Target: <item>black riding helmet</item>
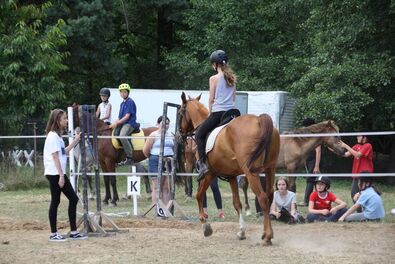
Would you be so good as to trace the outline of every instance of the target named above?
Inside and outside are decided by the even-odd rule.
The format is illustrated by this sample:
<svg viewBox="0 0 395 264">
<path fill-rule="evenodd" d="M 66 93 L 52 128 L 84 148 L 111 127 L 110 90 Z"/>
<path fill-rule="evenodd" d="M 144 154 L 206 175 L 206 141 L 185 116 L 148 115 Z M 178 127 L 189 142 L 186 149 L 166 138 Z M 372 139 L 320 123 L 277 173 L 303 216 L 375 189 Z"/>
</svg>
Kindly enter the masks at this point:
<svg viewBox="0 0 395 264">
<path fill-rule="evenodd" d="M 216 50 L 210 55 L 210 59 L 211 63 L 217 63 L 221 65 L 225 65 L 227 63 L 228 59 L 226 53 L 222 50 Z"/>
<path fill-rule="evenodd" d="M 325 176 L 320 176 L 316 178 L 314 182 L 315 185 L 318 182 L 322 182 L 326 185 L 326 189 L 329 189 L 330 187 L 330 183 L 331 183 L 329 178 Z"/>
<path fill-rule="evenodd" d="M 102 88 L 100 91 L 99 95 L 102 96 L 107 96 L 109 99 L 111 92 L 110 94 L 110 90 L 107 88 Z"/>
</svg>

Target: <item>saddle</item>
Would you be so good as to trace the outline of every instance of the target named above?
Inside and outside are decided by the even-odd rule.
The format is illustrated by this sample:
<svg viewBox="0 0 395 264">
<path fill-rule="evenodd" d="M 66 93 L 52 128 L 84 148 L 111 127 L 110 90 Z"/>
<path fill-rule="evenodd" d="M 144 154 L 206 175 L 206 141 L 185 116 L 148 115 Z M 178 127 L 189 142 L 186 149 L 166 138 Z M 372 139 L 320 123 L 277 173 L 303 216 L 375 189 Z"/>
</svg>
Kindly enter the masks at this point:
<svg viewBox="0 0 395 264">
<path fill-rule="evenodd" d="M 133 150 L 142 150 L 145 142 L 145 139 L 143 138 L 132 138 L 131 141 L 131 145 L 132 143 Z M 132 133 L 127 136 L 129 136 L 134 135 L 138 137 L 144 137 L 144 132 L 140 129 L 140 125 L 138 122 L 135 128 Z M 114 137 L 112 139 L 112 145 L 113 145 L 115 149 L 122 149 L 123 147 L 119 139 Z M 121 127 L 118 127 L 112 131 L 112 136 L 119 136 L 120 131 Z"/>
<path fill-rule="evenodd" d="M 217 136 L 222 129 L 232 120 L 237 117 L 241 115 L 239 110 L 237 109 L 232 109 L 227 111 L 221 116 L 221 120 L 220 123 L 214 130 L 209 133 L 207 138 L 206 141 L 206 154 L 211 151 L 214 146 L 215 141 Z"/>
<path fill-rule="evenodd" d="M 240 111 L 237 109 L 231 109 L 227 111 L 221 116 L 221 120 L 219 125 L 217 126 L 221 126 L 224 125 L 228 123 L 235 118 L 241 115 Z"/>
</svg>

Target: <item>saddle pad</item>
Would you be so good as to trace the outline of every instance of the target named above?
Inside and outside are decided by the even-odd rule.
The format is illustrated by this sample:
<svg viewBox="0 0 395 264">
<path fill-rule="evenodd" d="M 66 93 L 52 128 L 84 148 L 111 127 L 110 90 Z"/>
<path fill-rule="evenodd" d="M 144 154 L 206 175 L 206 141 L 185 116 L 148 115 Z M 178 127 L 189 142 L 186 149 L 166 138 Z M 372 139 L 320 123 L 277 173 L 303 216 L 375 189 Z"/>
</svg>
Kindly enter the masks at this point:
<svg viewBox="0 0 395 264">
<path fill-rule="evenodd" d="M 215 142 L 217 136 L 222 129 L 228 125 L 228 122 L 227 124 L 220 126 L 214 129 L 210 134 L 207 140 L 206 147 L 206 154 L 210 152 L 213 149 Z"/>
<path fill-rule="evenodd" d="M 131 141 L 133 148 L 133 150 L 137 151 L 138 149 L 139 151 L 143 150 L 144 142 L 145 144 L 145 139 L 143 138 L 132 138 Z M 123 148 L 118 138 L 114 138 L 113 136 L 112 141 L 112 145 L 113 145 L 115 149 L 119 149 Z M 141 130 L 139 131 L 141 132 L 132 134 L 132 136 L 137 136 L 142 137 L 144 136 L 144 132 Z M 114 130 L 113 129 L 112 134 L 114 137 Z"/>
</svg>

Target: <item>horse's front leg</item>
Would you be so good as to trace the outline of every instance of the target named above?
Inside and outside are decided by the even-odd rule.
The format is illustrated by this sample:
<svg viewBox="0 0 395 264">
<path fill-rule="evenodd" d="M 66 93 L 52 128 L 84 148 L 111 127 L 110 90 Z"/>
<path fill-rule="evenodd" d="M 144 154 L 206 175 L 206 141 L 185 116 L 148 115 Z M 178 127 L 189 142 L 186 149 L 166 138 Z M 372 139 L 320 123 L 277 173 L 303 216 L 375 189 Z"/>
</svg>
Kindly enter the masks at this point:
<svg viewBox="0 0 395 264">
<path fill-rule="evenodd" d="M 240 230 L 237 234 L 238 239 L 242 240 L 246 239 L 245 233 L 246 227 L 246 225 L 243 218 L 242 209 L 242 205 L 240 200 L 238 187 L 237 182 L 237 177 L 231 177 L 229 181 L 232 192 L 232 195 L 233 205 L 239 216 L 239 220 Z"/>
<path fill-rule="evenodd" d="M 198 203 L 199 213 L 199 219 L 203 226 L 204 237 L 205 236 L 210 236 L 213 232 L 210 224 L 209 224 L 204 216 L 203 203 L 203 198 L 204 194 L 208 188 L 213 178 L 213 176 L 210 171 L 209 171 L 201 181 L 200 181 L 197 192 L 196 197 Z"/>
<path fill-rule="evenodd" d="M 248 175 L 248 179 L 250 186 L 252 190 L 255 194 L 262 209 L 263 215 L 263 224 L 264 226 L 262 238 L 263 242 L 262 243 L 263 246 L 271 245 L 272 244 L 271 240 L 273 237 L 273 232 L 269 215 L 269 210 L 270 206 L 269 203 L 269 199 L 266 193 L 264 192 L 260 182 L 259 175 L 255 175 L 250 173 Z"/>
</svg>

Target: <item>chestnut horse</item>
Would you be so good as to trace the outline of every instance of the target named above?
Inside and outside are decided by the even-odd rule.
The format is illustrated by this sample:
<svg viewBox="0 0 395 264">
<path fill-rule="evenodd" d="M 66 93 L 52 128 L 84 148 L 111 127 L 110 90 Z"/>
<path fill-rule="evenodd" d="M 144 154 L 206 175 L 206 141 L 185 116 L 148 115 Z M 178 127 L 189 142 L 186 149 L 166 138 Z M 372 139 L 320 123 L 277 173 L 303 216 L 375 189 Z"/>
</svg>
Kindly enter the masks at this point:
<svg viewBox="0 0 395 264">
<path fill-rule="evenodd" d="M 183 150 L 182 157 L 181 157 L 184 164 L 183 171 L 187 173 L 191 173 L 194 171 L 196 159 L 196 144 L 193 138 L 189 137 L 188 137 L 185 142 L 185 146 Z M 183 181 L 184 183 L 185 195 L 187 196 L 187 200 L 191 199 L 192 198 L 193 188 L 193 184 L 192 177 L 188 176 L 185 176 Z"/>
<path fill-rule="evenodd" d="M 280 153 L 278 157 L 276 169 L 285 168 L 288 173 L 295 173 L 297 169 L 303 167 L 310 152 L 314 151 L 317 146 L 323 145 L 339 156 L 341 156 L 345 153 L 345 149 L 340 146 L 340 137 L 335 135 L 331 136 L 319 137 L 281 137 Z M 302 127 L 290 132 L 286 132 L 283 134 L 334 134 L 339 133 L 339 129 L 335 122 L 331 120 L 327 120 L 307 127 Z M 245 200 L 245 206 L 248 214 L 249 206 L 247 194 L 248 183 L 242 178 L 240 185 L 243 189 Z M 290 182 L 289 190 L 296 192 L 296 182 L 295 184 L 296 177 L 289 177 L 289 184 Z"/>
<path fill-rule="evenodd" d="M 204 217 L 202 204 L 203 200 L 203 196 L 215 175 L 218 175 L 229 179 L 230 186 L 232 191 L 233 205 L 239 216 L 239 220 L 240 230 L 237 235 L 239 239 L 245 239 L 245 224 L 242 214 L 242 206 L 240 200 L 237 183 L 237 176 L 244 173 L 250 184 L 251 188 L 258 198 L 260 205 L 263 209 L 264 215 L 263 222 L 264 226 L 262 238 L 264 245 L 270 245 L 273 237 L 273 231 L 270 220 L 269 213 L 269 196 L 272 192 L 272 187 L 264 191 L 261 186 L 259 179 L 259 173 L 264 171 L 266 176 L 267 186 L 271 186 L 274 178 L 276 162 L 279 151 L 280 138 L 277 129 L 273 127 L 273 123 L 271 117 L 265 114 L 258 116 L 248 114 L 236 118 L 229 122 L 218 134 L 214 147 L 207 155 L 207 160 L 209 171 L 200 182 L 196 196 L 199 209 L 199 217 L 200 221 L 203 225 L 204 235 L 209 237 L 212 233 L 212 229 L 210 225 Z M 186 134 L 195 130 L 208 116 L 208 111 L 200 101 L 200 97 L 186 99 L 184 91 L 181 96 L 182 101 L 182 105 L 179 111 L 180 131 L 181 136 L 185 138 Z"/>
<path fill-rule="evenodd" d="M 116 173 L 116 164 L 120 162 L 125 156 L 123 149 L 118 149 L 114 148 L 111 138 L 99 138 L 98 141 L 98 158 L 100 166 L 103 172 L 108 173 Z M 116 183 L 116 175 L 112 176 L 104 176 L 105 190 L 105 195 L 103 203 L 107 205 L 110 199 L 112 204 L 116 206 L 119 199 Z M 112 129 L 103 121 L 99 119 L 96 119 L 96 130 L 98 136 L 112 136 Z M 73 124 L 74 128 L 79 126 L 79 105 L 73 103 Z M 133 150 L 133 159 L 136 163 L 146 159 L 145 155 L 143 154 L 142 150 Z M 144 136 L 148 136 L 154 131 L 158 129 L 157 127 L 149 127 L 140 129 L 144 132 Z M 110 183 L 113 191 L 113 195 L 111 197 Z M 92 118 L 89 119 L 90 124 L 92 124 Z M 84 117 L 86 114 L 84 111 Z M 96 113 L 90 113 L 93 115 Z M 86 117 L 83 119 L 86 120 Z"/>
</svg>

